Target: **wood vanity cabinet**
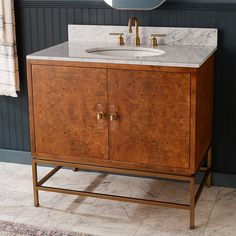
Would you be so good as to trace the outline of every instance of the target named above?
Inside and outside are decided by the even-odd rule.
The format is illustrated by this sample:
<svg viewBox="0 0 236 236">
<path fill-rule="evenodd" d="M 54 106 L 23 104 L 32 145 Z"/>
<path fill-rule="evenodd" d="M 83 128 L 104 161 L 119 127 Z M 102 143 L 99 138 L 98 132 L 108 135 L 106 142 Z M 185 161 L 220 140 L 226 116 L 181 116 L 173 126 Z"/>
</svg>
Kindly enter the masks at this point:
<svg viewBox="0 0 236 236">
<path fill-rule="evenodd" d="M 80 161 L 76 158 L 89 158 L 101 160 L 108 159 L 108 124 L 104 122 L 104 129 L 98 129 L 96 119 L 96 104 L 104 104 L 106 110 L 107 102 L 107 83 L 106 70 L 104 69 L 56 66 L 32 65 L 33 110 L 34 142 L 34 149 L 36 153 L 46 154 L 59 155 L 61 160 Z"/>
<path fill-rule="evenodd" d="M 199 68 L 186 68 L 105 64 L 92 63 L 28 60 L 28 82 L 32 151 L 34 158 L 44 160 L 56 161 L 130 170 L 190 175 L 196 173 L 211 143 L 212 134 L 213 80 L 213 65 L 214 57 L 212 56 Z"/>
</svg>

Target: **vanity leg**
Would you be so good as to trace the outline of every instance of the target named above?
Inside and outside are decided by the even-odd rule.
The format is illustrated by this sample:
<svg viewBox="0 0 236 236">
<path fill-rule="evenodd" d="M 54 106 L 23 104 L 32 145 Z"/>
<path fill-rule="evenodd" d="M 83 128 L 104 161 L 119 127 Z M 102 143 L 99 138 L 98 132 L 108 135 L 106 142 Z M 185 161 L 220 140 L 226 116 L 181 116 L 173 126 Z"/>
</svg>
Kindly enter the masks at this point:
<svg viewBox="0 0 236 236">
<path fill-rule="evenodd" d="M 39 196 L 37 188 L 37 178 L 38 180 L 37 173 L 37 164 L 33 159 L 32 164 L 32 169 L 33 181 L 33 185 L 34 201 L 34 205 L 35 207 L 39 207 Z"/>
<path fill-rule="evenodd" d="M 207 163 L 207 167 L 211 170 L 212 164 L 212 148 L 210 147 L 208 151 L 208 152 L 207 156 L 208 154 Z M 207 183 L 207 187 L 211 187 L 212 183 L 212 175 L 210 170 L 210 172 L 208 176 Z"/>
<path fill-rule="evenodd" d="M 78 172 L 79 170 L 79 169 L 75 167 L 76 168 L 72 168 L 73 172 Z"/>
<path fill-rule="evenodd" d="M 194 227 L 195 223 L 195 176 L 193 176 L 190 181 L 190 229 L 193 230 L 195 226 Z"/>
</svg>

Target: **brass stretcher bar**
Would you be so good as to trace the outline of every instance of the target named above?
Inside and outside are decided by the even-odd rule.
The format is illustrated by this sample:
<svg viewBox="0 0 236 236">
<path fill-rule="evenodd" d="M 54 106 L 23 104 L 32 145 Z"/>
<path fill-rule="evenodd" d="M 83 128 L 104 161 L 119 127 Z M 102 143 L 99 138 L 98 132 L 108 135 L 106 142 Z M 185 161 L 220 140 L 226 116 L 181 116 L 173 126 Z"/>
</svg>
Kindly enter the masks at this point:
<svg viewBox="0 0 236 236">
<path fill-rule="evenodd" d="M 149 172 L 128 170 L 94 166 L 88 165 L 84 165 L 54 161 L 48 161 L 36 159 L 32 160 L 33 181 L 34 195 L 34 203 L 35 207 L 39 207 L 39 198 L 38 191 L 43 191 L 61 193 L 65 194 L 76 195 L 84 197 L 88 197 L 104 199 L 118 201 L 122 201 L 132 203 L 136 203 L 152 205 L 189 210 L 190 212 L 190 229 L 194 229 L 195 215 L 195 207 L 198 201 L 205 184 L 209 187 L 211 186 L 211 147 L 208 152 L 208 163 L 207 167 L 203 167 L 198 170 L 203 172 L 204 176 L 196 193 L 195 186 L 196 175 L 188 176 L 180 175 Z M 152 200 L 113 195 L 97 193 L 85 191 L 72 190 L 68 189 L 44 186 L 43 184 L 62 168 L 62 167 L 66 167 L 83 170 L 90 170 L 103 172 L 120 174 L 137 175 L 147 177 L 160 178 L 176 180 L 189 182 L 190 186 L 190 204 L 184 204 L 161 201 Z M 37 168 L 38 164 L 47 165 L 57 166 L 52 170 L 40 180 L 38 182 L 37 172 Z"/>
</svg>

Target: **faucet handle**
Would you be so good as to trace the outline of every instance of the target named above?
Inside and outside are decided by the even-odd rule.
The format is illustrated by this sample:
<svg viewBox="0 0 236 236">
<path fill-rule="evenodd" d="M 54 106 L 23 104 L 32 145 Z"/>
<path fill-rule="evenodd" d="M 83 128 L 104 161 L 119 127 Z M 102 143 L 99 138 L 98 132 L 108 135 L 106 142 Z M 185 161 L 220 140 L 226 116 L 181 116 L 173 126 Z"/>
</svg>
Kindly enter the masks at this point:
<svg viewBox="0 0 236 236">
<path fill-rule="evenodd" d="M 158 45 L 158 41 L 156 37 L 164 37 L 167 35 L 165 34 L 151 34 L 151 38 L 152 36 L 151 41 L 151 46 L 153 47 L 157 47 Z"/>
<path fill-rule="evenodd" d="M 124 34 L 125 33 L 110 33 L 111 36 L 120 36 L 118 38 L 118 42 L 120 46 L 124 45 L 125 44 L 124 41 L 124 36 L 123 38 Z"/>
<path fill-rule="evenodd" d="M 161 34 L 155 33 L 150 35 L 153 37 L 165 37 L 167 35 L 165 34 Z"/>
</svg>

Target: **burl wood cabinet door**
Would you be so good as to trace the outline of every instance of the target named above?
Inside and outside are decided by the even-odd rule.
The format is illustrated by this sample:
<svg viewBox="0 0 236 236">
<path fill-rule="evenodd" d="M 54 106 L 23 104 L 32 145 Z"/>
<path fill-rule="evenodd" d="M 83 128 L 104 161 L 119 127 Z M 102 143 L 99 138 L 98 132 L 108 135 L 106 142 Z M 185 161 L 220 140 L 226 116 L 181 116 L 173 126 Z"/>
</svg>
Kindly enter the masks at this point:
<svg viewBox="0 0 236 236">
<path fill-rule="evenodd" d="M 97 69 L 70 67 L 54 66 L 32 65 L 32 72 L 33 100 L 33 105 L 35 137 L 35 148 L 37 153 L 55 154 L 59 155 L 72 156 L 78 157 L 82 157 L 100 159 L 108 159 L 108 129 L 106 121 L 98 123 L 97 118 L 97 113 L 102 112 L 106 113 L 107 107 L 107 77 L 105 69 Z"/>
<path fill-rule="evenodd" d="M 190 74 L 174 73 L 136 71 L 108 70 L 108 100 L 109 112 L 119 115 L 109 123 L 110 129 L 109 137 L 110 159 L 119 161 L 136 163 L 151 164 L 161 166 L 181 168 L 189 168 L 189 163 L 190 149 L 189 145 L 190 139 Z"/>
</svg>

